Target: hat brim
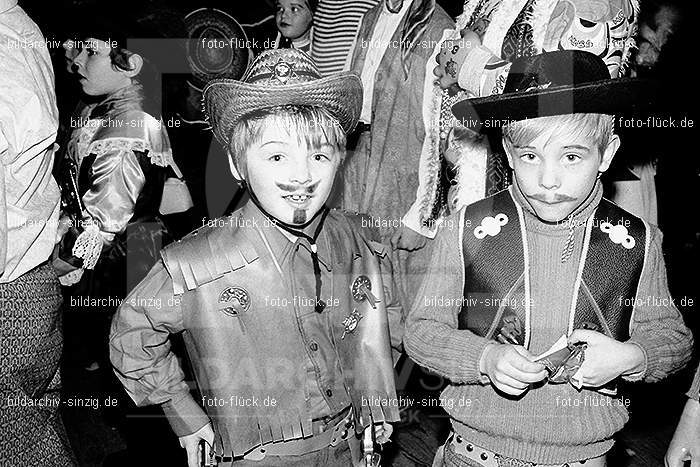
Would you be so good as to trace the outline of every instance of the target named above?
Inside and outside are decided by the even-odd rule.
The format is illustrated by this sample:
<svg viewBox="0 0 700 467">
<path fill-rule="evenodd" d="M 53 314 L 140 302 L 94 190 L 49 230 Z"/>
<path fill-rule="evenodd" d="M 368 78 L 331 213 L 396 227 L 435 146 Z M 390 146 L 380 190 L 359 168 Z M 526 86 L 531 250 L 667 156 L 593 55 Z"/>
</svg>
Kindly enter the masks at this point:
<svg viewBox="0 0 700 467">
<path fill-rule="evenodd" d="M 517 121 L 540 117 L 578 113 L 627 114 L 652 110 L 656 107 L 659 90 L 659 83 L 652 80 L 633 78 L 620 78 L 598 81 L 574 86 L 566 85 L 537 90 L 495 95 L 481 98 L 466 99 L 453 105 L 452 110 L 460 126 L 483 133 L 500 129 L 504 125 Z"/>
<path fill-rule="evenodd" d="M 248 47 L 249 42 L 244 29 L 231 15 L 220 10 L 212 8 L 201 8 L 191 12 L 183 19 L 190 39 L 186 44 L 187 58 L 192 76 L 189 84 L 200 92 L 212 79 L 239 79 L 243 76 L 251 58 L 251 52 Z M 212 60 L 211 52 L 204 49 L 203 39 L 214 40 L 219 44 L 216 48 L 218 60 Z"/>
<path fill-rule="evenodd" d="M 340 124 L 346 135 L 353 131 L 358 121 L 362 106 L 362 82 L 355 73 L 347 72 L 338 74 L 304 83 L 271 87 L 255 85 L 228 79 L 219 79 L 211 81 L 203 90 L 203 101 L 206 115 L 216 138 L 225 148 L 229 147 L 231 131 L 237 122 L 244 116 L 258 110 L 290 105 L 320 107 L 326 109 Z"/>
</svg>

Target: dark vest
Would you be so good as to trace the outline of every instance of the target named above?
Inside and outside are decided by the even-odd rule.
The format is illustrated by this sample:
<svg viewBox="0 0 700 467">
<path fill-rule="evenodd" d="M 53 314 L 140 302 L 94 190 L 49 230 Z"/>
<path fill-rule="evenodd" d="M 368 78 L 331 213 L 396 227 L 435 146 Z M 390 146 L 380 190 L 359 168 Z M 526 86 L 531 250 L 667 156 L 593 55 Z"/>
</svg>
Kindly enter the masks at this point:
<svg viewBox="0 0 700 467">
<path fill-rule="evenodd" d="M 498 340 L 499 333 L 508 340 L 528 347 L 530 342 L 530 289 L 537 278 L 530 278 L 527 251 L 527 233 L 525 229 L 522 208 L 516 204 L 509 189 L 464 208 L 461 219 L 463 228 L 462 247 L 465 269 L 464 303 L 459 315 L 459 329 L 468 329 L 481 336 Z M 578 328 L 593 329 L 621 341 L 629 339 L 633 306 L 648 247 L 648 229 L 643 221 L 603 198 L 592 216 L 586 222 L 583 251 L 570 307 L 569 333 Z M 535 284 L 544 288 L 548 284 Z"/>
<path fill-rule="evenodd" d="M 297 324 L 299 309 L 286 275 L 278 272 L 276 263 L 261 236 L 263 229 L 248 224 L 244 209 L 227 218 L 222 218 L 218 227 L 203 227 L 161 253 L 173 281 L 174 294 L 181 297 L 184 314 L 185 340 L 201 395 L 212 401 L 225 401 L 222 405 L 204 405 L 216 431 L 216 452 L 222 455 L 240 456 L 261 444 L 312 436 L 312 424 L 306 391 L 306 348 Z M 398 408 L 367 403 L 367 400 L 392 400 L 395 396 L 388 324 L 377 253 L 357 230 L 348 214 L 331 210 L 323 227 L 330 239 L 333 282 L 332 293 L 333 301 L 325 309 L 343 377 L 332 390 L 347 391 L 351 399 L 358 432 L 373 422 L 399 420 Z M 355 301 L 351 286 L 360 275 L 371 281 L 371 291 L 380 301 L 374 309 L 365 301 Z M 343 321 L 356 309 L 362 317 L 353 331 L 341 338 L 345 328 Z M 245 401 L 257 401 L 257 405 L 245 405 Z"/>
</svg>

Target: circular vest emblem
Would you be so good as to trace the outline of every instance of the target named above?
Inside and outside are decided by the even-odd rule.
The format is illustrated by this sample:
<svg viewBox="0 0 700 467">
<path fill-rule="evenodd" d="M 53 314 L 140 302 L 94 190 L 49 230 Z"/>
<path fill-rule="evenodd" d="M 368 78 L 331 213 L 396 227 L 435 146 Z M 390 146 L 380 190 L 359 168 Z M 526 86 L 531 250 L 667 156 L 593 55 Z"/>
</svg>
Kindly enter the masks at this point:
<svg viewBox="0 0 700 467">
<path fill-rule="evenodd" d="M 351 291 L 353 298 L 356 302 L 363 302 L 366 298 L 366 291 L 371 291 L 371 283 L 369 278 L 365 275 L 361 275 L 356 278 L 351 287 Z"/>
<path fill-rule="evenodd" d="M 250 297 L 247 291 L 241 287 L 233 286 L 235 287 L 230 287 L 221 292 L 219 299 L 219 303 L 226 305 L 220 310 L 231 316 L 235 316 L 246 311 L 250 308 Z"/>
</svg>

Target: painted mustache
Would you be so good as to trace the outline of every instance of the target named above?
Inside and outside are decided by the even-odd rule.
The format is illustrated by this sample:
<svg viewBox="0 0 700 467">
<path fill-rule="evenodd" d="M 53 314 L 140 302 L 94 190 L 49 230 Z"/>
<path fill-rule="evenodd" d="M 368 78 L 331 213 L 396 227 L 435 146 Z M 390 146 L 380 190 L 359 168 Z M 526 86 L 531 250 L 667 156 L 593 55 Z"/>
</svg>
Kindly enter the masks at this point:
<svg viewBox="0 0 700 467">
<path fill-rule="evenodd" d="M 318 181 L 308 186 L 290 185 L 276 182 L 277 187 L 281 190 L 287 192 L 291 194 L 303 194 L 310 195 L 314 193 L 318 186 L 320 182 Z"/>
<path fill-rule="evenodd" d="M 571 201 L 576 201 L 577 198 L 571 197 L 567 195 L 563 194 L 555 193 L 553 197 L 539 193 L 528 195 L 529 198 L 537 200 L 545 203 L 552 204 Z"/>
</svg>

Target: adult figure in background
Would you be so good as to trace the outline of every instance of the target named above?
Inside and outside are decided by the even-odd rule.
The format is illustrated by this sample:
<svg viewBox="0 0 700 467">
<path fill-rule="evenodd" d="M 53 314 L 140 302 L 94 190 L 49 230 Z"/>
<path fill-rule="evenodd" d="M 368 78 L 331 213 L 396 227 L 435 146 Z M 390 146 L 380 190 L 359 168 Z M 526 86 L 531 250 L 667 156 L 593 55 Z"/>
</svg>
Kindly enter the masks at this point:
<svg viewBox="0 0 700 467">
<path fill-rule="evenodd" d="M 59 366 L 62 349 L 61 293 L 56 274 L 47 261 L 55 245 L 60 195 L 57 185 L 51 174 L 58 119 L 52 66 L 42 33 L 15 0 L 0 0 L 0 465 L 38 465 L 67 466 L 74 464 L 73 457 L 58 410 L 60 377 Z"/>
<path fill-rule="evenodd" d="M 369 214 L 380 231 L 383 241 L 403 250 L 394 252 L 394 260 L 402 295 L 402 304 L 406 310 L 410 308 L 420 275 L 423 252 L 408 252 L 421 249 L 426 243 L 426 239 L 421 233 L 424 229 L 412 208 L 416 202 L 419 180 L 419 161 L 426 134 L 424 115 L 428 107 L 433 80 L 432 70 L 439 45 L 447 32 L 454 27 L 454 22 L 434 0 L 383 0 L 364 15 L 354 48 L 350 68 L 361 76 L 364 88 L 364 99 L 356 146 L 349 148 L 357 153 L 345 163 L 342 202 L 344 208 Z"/>
</svg>

